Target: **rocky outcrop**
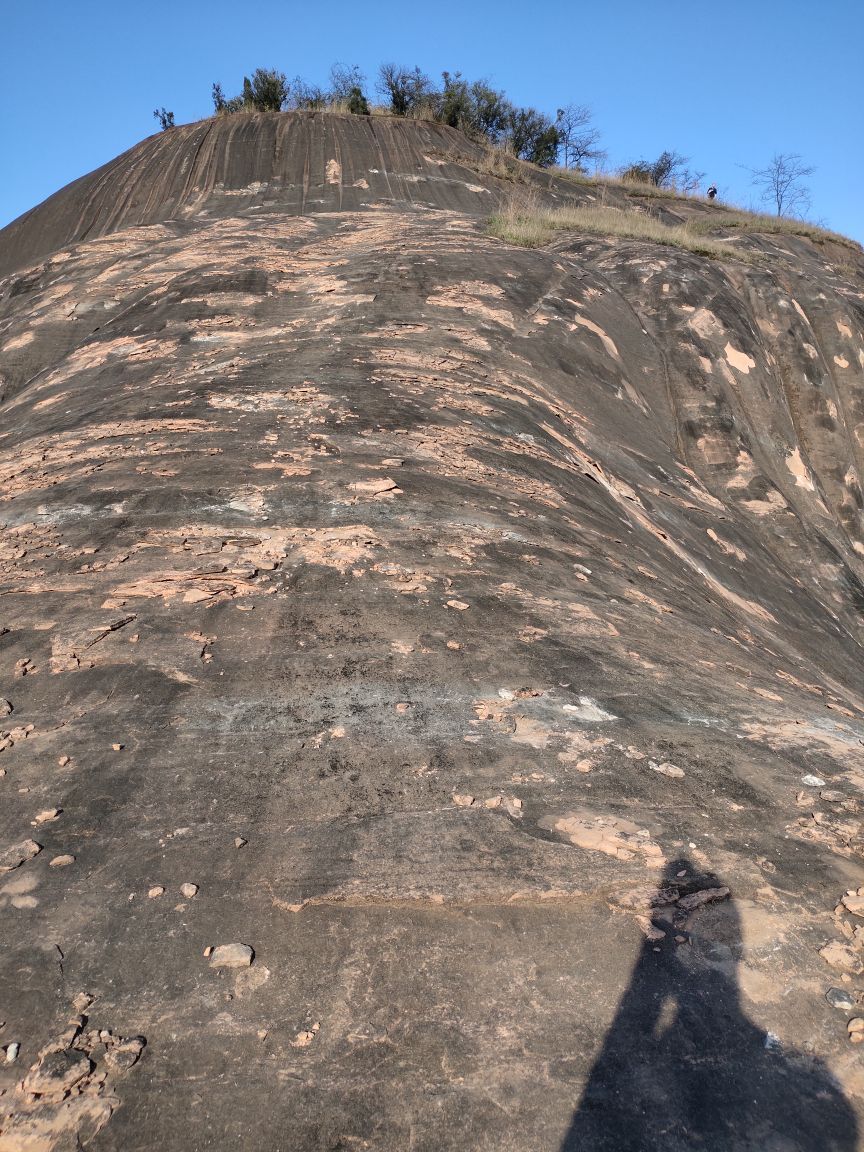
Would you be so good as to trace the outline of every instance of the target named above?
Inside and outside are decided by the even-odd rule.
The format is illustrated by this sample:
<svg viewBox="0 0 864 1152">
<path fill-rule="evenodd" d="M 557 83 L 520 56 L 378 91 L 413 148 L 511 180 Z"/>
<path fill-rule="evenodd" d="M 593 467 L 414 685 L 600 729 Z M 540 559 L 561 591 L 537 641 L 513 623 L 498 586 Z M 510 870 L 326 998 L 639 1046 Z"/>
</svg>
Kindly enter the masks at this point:
<svg viewBox="0 0 864 1152">
<path fill-rule="evenodd" d="M 17 988 L 0 1039 L 22 1049 L 0 1072 L 0 1115 L 16 1115 L 17 1084 L 59 1028 L 57 987 L 87 992 L 112 1027 L 148 1038 L 142 1059 L 123 1079 L 91 1147 L 430 1148 L 625 1148 L 665 1148 L 856 1147 L 864 1093 L 845 1019 L 824 994 L 839 981 L 847 1016 L 857 1020 L 861 965 L 832 958 L 863 955 L 852 898 L 863 881 L 864 700 L 860 683 L 864 562 L 860 480 L 864 451 L 864 257 L 843 245 L 775 234 L 734 240 L 751 260 L 719 262 L 641 241 L 570 236 L 533 252 L 485 236 L 483 219 L 508 190 L 458 134 L 425 123 L 288 115 L 210 122 L 164 133 L 54 196 L 0 235 L 0 682 L 0 852 L 11 864 L 0 885 L 8 933 L 0 980 Z M 564 197 L 567 186 L 536 175 L 537 196 Z M 671 200 L 663 210 L 682 216 L 711 207 Z M 243 965 L 213 962 L 228 941 Z"/>
</svg>

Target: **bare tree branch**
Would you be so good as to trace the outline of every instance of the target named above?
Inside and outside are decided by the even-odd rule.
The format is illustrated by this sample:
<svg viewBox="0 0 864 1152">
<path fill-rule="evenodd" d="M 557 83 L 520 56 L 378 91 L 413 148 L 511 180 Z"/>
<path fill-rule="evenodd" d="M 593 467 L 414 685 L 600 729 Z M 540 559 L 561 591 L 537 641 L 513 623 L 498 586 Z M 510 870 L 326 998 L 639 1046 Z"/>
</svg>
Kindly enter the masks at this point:
<svg viewBox="0 0 864 1152">
<path fill-rule="evenodd" d="M 582 168 L 587 161 L 603 162 L 608 153 L 598 145 L 601 137 L 599 130 L 591 124 L 592 112 L 588 106 L 572 104 L 557 110 L 556 125 L 558 132 L 563 164 L 567 168 Z"/>
<path fill-rule="evenodd" d="M 809 190 L 802 182 L 814 172 L 816 168 L 805 164 L 800 154 L 794 153 L 776 153 L 768 165 L 761 169 L 750 169 L 752 184 L 760 190 L 760 198 L 774 207 L 778 216 L 792 216 L 803 217 L 809 209 L 811 203 Z"/>
</svg>

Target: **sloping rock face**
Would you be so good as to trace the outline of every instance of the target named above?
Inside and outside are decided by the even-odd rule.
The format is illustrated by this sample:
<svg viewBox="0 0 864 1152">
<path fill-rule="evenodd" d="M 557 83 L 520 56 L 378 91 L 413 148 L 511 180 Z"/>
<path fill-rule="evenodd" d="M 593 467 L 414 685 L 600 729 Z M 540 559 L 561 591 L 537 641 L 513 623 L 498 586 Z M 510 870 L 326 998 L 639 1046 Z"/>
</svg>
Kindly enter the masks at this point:
<svg viewBox="0 0 864 1152">
<path fill-rule="evenodd" d="M 433 125 L 291 115 L 194 124 L 150 140 L 0 232 L 0 854 L 2 906 L 0 1148 L 520 1149 L 857 1149 L 864 1114 L 858 1026 L 864 902 L 864 700 L 861 693 L 864 546 L 859 479 L 864 451 L 864 259 L 849 248 L 783 236 L 741 239 L 753 261 L 720 263 L 644 242 L 571 237 L 542 252 L 512 248 L 483 234 L 483 218 L 508 188 L 469 164 L 473 145 Z M 667 201 L 667 213 L 710 210 Z"/>
</svg>

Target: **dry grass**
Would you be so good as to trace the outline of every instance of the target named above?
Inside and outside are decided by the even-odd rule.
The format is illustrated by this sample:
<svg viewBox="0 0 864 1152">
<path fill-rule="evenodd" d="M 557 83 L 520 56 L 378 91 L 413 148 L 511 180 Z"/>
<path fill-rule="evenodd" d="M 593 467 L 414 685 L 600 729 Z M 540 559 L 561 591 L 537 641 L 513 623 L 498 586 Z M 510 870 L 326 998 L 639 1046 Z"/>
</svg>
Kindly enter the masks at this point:
<svg viewBox="0 0 864 1152">
<path fill-rule="evenodd" d="M 550 242 L 558 232 L 569 231 L 605 236 L 617 236 L 648 241 L 678 248 L 715 259 L 747 260 L 748 256 L 731 245 L 693 232 L 683 225 L 670 226 L 645 212 L 606 206 L 568 206 L 556 208 L 543 207 L 529 195 L 513 196 L 489 221 L 488 232 L 510 243 L 528 247 L 540 247 Z"/>
<path fill-rule="evenodd" d="M 560 178 L 581 185 L 595 186 L 602 189 L 612 188 L 630 197 L 664 199 L 704 200 L 708 203 L 707 199 L 694 193 L 673 188 L 659 187 L 655 185 L 632 180 L 622 180 L 619 176 L 601 172 L 590 174 L 577 170 L 555 166 L 546 170 Z"/>
<path fill-rule="evenodd" d="M 470 165 L 478 174 L 491 176 L 516 183 L 527 183 L 527 173 L 536 169 L 499 148 L 487 148 L 479 161 L 471 160 Z"/>
<path fill-rule="evenodd" d="M 746 233 L 798 235 L 812 240 L 817 243 L 823 243 L 829 240 L 840 243 L 858 252 L 862 251 L 861 246 L 849 238 L 805 221 L 788 218 L 741 211 L 728 211 L 691 219 L 685 225 L 693 234 L 706 235 L 733 230 Z"/>
</svg>

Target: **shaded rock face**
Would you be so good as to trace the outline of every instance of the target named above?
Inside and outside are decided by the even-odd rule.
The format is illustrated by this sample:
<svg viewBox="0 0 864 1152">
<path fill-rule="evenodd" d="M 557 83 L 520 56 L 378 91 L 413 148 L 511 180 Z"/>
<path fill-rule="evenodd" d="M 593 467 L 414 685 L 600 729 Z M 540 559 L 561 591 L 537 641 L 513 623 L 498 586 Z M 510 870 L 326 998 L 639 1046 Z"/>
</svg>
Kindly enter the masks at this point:
<svg viewBox="0 0 864 1152">
<path fill-rule="evenodd" d="M 0 1130 L 52 1146 L 331 1148 L 857 1148 L 864 1088 L 843 1015 L 824 998 L 834 982 L 858 1005 L 861 942 L 854 890 L 864 884 L 861 463 L 864 450 L 864 267 L 860 254 L 795 238 L 746 239 L 755 263 L 720 263 L 642 242 L 571 237 L 544 251 L 517 250 L 483 235 L 483 216 L 507 189 L 467 164 L 472 145 L 433 125 L 289 115 L 204 123 L 162 134 L 54 197 L 0 235 L 0 698 L 0 850 L 10 856 L 0 887 L 4 933 L 0 1043 L 22 1048 L 0 1071 Z M 37 1094 L 40 1050 L 59 1032 L 76 993 L 86 991 L 90 1024 L 146 1037 L 144 1057 L 96 1097 L 76 1095 L 94 1049 L 62 1049 L 50 1109 Z M 228 970 L 208 959 L 226 941 L 243 941 L 250 964 Z M 450 161 L 425 160 L 446 135 Z"/>
</svg>

